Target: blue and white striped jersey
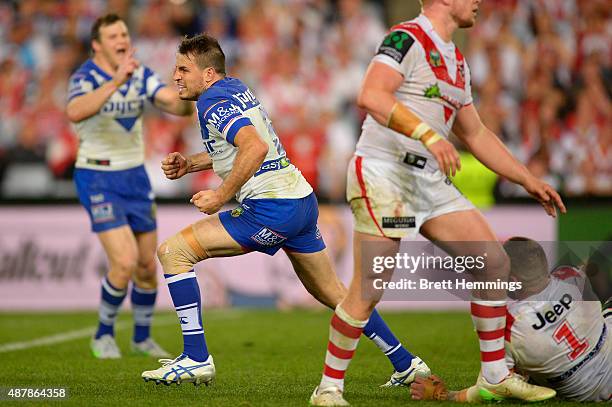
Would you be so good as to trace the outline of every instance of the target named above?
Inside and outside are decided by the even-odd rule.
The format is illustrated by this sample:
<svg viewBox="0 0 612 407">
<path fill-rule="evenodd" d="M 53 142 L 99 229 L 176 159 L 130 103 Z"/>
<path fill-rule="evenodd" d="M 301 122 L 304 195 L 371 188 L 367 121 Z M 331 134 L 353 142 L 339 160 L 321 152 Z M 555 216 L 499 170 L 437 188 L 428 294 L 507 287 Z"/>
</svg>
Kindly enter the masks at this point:
<svg viewBox="0 0 612 407">
<path fill-rule="evenodd" d="M 151 69 L 141 65 L 136 70 L 130 79 L 111 95 L 98 113 L 74 125 L 80 141 L 77 158 L 76 167 L 111 171 L 132 168 L 143 164 L 144 160 L 143 133 L 141 116 L 144 109 L 145 99 L 153 103 L 156 92 L 165 85 Z M 95 90 L 113 78 L 91 60 L 87 60 L 70 78 L 69 89 L 69 100 Z"/>
</svg>

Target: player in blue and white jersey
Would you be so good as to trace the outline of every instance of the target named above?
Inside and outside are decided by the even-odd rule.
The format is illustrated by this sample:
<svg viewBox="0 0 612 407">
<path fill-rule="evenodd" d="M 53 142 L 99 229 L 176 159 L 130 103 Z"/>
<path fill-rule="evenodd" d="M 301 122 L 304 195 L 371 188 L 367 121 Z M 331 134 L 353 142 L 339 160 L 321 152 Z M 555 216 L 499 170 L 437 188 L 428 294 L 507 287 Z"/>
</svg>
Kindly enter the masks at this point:
<svg viewBox="0 0 612 407">
<path fill-rule="evenodd" d="M 215 377 L 215 367 L 206 345 L 201 314 L 201 296 L 194 269 L 195 264 L 208 258 L 240 255 L 254 250 L 272 255 L 282 248 L 290 259 L 296 272 L 308 291 L 323 304 L 334 309 L 347 291 L 334 272 L 321 235 L 317 227 L 318 207 L 312 188 L 299 171 L 288 159 L 263 107 L 248 87 L 236 78 L 227 77 L 225 71 L 225 57 L 216 39 L 204 34 L 183 41 L 179 47 L 174 76 L 181 99 L 197 101 L 197 110 L 205 152 L 186 157 L 177 152 L 171 153 L 161 164 L 168 179 L 177 179 L 188 173 L 211 169 L 224 180 L 218 189 L 197 192 L 190 200 L 200 211 L 209 215 L 184 229 L 164 242 L 158 249 L 158 254 L 183 333 L 184 352 L 175 359 L 162 360 L 163 367 L 142 373 L 142 378 L 159 383 L 209 383 Z M 378 313 L 374 312 L 363 332 L 389 357 L 396 371 L 406 371 L 402 383 L 408 385 L 417 373 L 428 374 L 429 368 L 421 359 L 409 353 L 391 332 Z M 241 204 L 235 209 L 216 214 L 233 197 Z"/>
<path fill-rule="evenodd" d="M 67 116 L 74 123 L 80 140 L 74 178 L 80 201 L 90 216 L 93 231 L 98 235 L 109 261 L 110 269 L 102 283 L 102 296 L 99 314 L 99 326 L 91 344 L 93 355 L 99 358 L 119 358 L 121 354 L 114 339 L 114 323 L 120 306 L 127 293 L 128 282 L 132 281 L 131 300 L 135 323 L 132 352 L 162 357 L 167 354 L 150 338 L 150 326 L 157 290 L 155 251 L 157 243 L 154 195 L 144 165 L 142 114 L 147 100 L 163 111 L 178 115 L 190 115 L 193 111 L 193 103 L 179 99 L 176 90 L 167 87 L 153 71 L 139 63 L 135 58 L 126 24 L 116 15 L 110 14 L 98 18 L 92 28 L 91 43 L 94 55 L 71 76 Z"/>
</svg>

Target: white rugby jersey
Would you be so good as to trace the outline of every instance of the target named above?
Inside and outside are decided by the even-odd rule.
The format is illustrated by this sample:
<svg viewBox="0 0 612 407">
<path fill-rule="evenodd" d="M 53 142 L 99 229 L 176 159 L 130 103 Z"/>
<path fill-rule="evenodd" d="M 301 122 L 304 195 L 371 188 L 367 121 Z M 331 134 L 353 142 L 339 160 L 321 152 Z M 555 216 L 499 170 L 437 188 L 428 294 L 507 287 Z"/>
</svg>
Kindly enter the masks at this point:
<svg viewBox="0 0 612 407">
<path fill-rule="evenodd" d="M 448 137 L 458 110 L 462 107 L 472 103 L 469 69 L 464 57 L 453 42 L 444 42 L 435 31 L 428 18 L 421 14 L 418 18 L 393 26 L 372 60 L 388 65 L 404 76 L 404 81 L 395 94 L 396 99 L 442 136 Z M 362 133 L 357 146 L 356 154 L 360 156 L 387 159 L 403 159 L 408 151 L 429 158 L 427 164 L 431 168 L 437 168 L 437 162 L 420 141 L 412 139 L 378 123 L 371 115 L 367 115 L 362 128 Z"/>
<path fill-rule="evenodd" d="M 515 367 L 519 372 L 527 375 L 538 384 L 555 388 L 559 396 L 581 401 L 608 400 L 612 391 L 612 341 L 610 337 L 610 321 L 606 322 L 603 317 L 600 303 L 596 301 L 582 301 L 582 292 L 585 282 L 580 270 L 570 267 L 560 267 L 554 271 L 549 284 L 543 291 L 524 300 L 508 303 L 508 313 L 506 331 L 506 351 L 508 364 Z"/>
<path fill-rule="evenodd" d="M 238 79 L 227 77 L 216 82 L 201 95 L 196 104 L 202 137 L 206 150 L 213 162 L 213 171 L 224 180 L 232 170 L 238 149 L 234 144 L 234 139 L 240 128 L 249 125 L 253 125 L 264 142 L 268 144 L 269 150 L 262 165 L 237 193 L 236 200 L 241 203 L 244 199 L 296 199 L 305 197 L 312 193 L 313 189 L 295 166 L 291 164 L 266 112 L 251 90 Z"/>
<path fill-rule="evenodd" d="M 135 167 L 144 164 L 143 128 L 141 116 L 147 99 L 153 103 L 155 95 L 165 85 L 153 71 L 146 67 L 141 65 L 136 70 L 130 79 L 111 95 L 97 114 L 75 124 L 76 132 L 79 138 L 79 147 L 77 156 L 76 167 L 107 171 L 121 170 Z M 112 79 L 110 75 L 97 66 L 92 60 L 88 60 L 70 77 L 69 100 L 95 90 L 106 82 Z"/>
</svg>

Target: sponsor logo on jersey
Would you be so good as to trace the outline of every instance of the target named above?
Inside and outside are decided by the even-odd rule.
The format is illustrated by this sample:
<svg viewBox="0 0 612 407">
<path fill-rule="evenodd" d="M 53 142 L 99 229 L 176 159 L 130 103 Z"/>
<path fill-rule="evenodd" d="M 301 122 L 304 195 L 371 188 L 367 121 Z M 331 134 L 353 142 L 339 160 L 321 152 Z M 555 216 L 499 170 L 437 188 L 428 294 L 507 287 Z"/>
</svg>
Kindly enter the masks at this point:
<svg viewBox="0 0 612 407">
<path fill-rule="evenodd" d="M 414 42 L 414 39 L 410 35 L 403 31 L 393 31 L 386 36 L 378 50 L 377 55 L 385 55 L 390 57 L 398 63 L 402 62 L 405 56 Z"/>
<path fill-rule="evenodd" d="M 144 107 L 144 99 L 135 99 L 137 100 L 121 101 L 109 101 L 105 103 L 102 109 L 102 113 L 112 113 L 116 117 L 134 117 L 140 115 Z"/>
<path fill-rule="evenodd" d="M 430 85 L 423 91 L 423 95 L 427 98 L 431 99 L 438 98 L 446 102 L 456 110 L 460 109 L 463 106 L 462 103 L 451 97 L 442 93 L 438 83 Z"/>
<path fill-rule="evenodd" d="M 538 319 L 538 321 L 536 324 L 532 324 L 532 328 L 536 330 L 540 330 L 548 324 L 552 324 L 557 321 L 560 316 L 570 309 L 573 299 L 571 295 L 566 293 L 561 298 L 558 302 L 553 305 L 551 310 L 546 311 L 543 315 L 539 312 L 535 312 Z"/>
<path fill-rule="evenodd" d="M 236 105 L 232 103 L 228 105 L 222 105 L 217 107 L 213 113 L 211 113 L 207 123 L 212 126 L 220 132 L 224 123 L 229 119 L 234 117 L 238 114 L 241 114 L 241 109 Z"/>
<path fill-rule="evenodd" d="M 251 236 L 251 239 L 263 246 L 270 247 L 276 246 L 284 242 L 286 239 L 285 237 L 271 230 L 266 227 L 264 227 L 255 234 Z"/>
<path fill-rule="evenodd" d="M 250 89 L 248 89 L 244 92 L 240 92 L 232 95 L 232 97 L 236 99 L 237 101 L 241 103 L 242 109 L 247 110 L 247 108 L 251 108 L 256 106 L 260 103 L 258 101 Z"/>
<path fill-rule="evenodd" d="M 424 96 L 428 98 L 441 98 L 442 96 L 440 89 L 438 83 L 431 85 L 427 88 L 425 89 Z"/>
<path fill-rule="evenodd" d="M 416 226 L 415 217 L 413 216 L 407 217 L 382 217 L 382 227 L 385 228 L 399 229 L 410 228 L 415 228 Z"/>
<path fill-rule="evenodd" d="M 429 53 L 429 58 L 430 64 L 434 67 L 438 67 L 442 65 L 441 58 L 441 57 L 438 51 L 436 50 L 431 50 Z"/>
<path fill-rule="evenodd" d="M 280 158 L 264 162 L 258 171 L 253 175 L 256 177 L 266 172 L 271 171 L 279 170 L 288 167 L 290 164 L 290 160 L 285 157 L 280 157 Z"/>
<path fill-rule="evenodd" d="M 91 211 L 94 224 L 95 223 L 101 223 L 111 221 L 115 219 L 112 203 L 104 203 L 91 206 Z"/>
</svg>

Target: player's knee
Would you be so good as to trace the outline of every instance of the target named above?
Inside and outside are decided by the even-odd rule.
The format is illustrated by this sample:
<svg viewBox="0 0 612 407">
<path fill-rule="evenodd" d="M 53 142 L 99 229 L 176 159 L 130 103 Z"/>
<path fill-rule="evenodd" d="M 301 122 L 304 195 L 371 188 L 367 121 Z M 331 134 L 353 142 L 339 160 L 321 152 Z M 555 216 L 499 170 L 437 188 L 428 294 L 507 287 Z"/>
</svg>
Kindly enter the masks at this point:
<svg viewBox="0 0 612 407">
<path fill-rule="evenodd" d="M 198 256 L 195 252 L 185 240 L 181 234 L 177 234 L 164 241 L 158 248 L 157 255 L 165 274 L 177 274 L 187 272 L 193 269 L 194 265 L 201 260 L 203 260 L 203 256 Z"/>
<path fill-rule="evenodd" d="M 127 255 L 118 258 L 113 261 L 111 265 L 111 270 L 115 275 L 118 279 L 122 280 L 129 281 L 136 271 L 138 264 L 137 259 L 131 256 Z"/>
<path fill-rule="evenodd" d="M 157 287 L 156 263 L 154 258 L 151 258 L 145 261 L 139 260 L 137 269 L 132 279 L 137 286 L 144 289 L 153 289 Z"/>
<path fill-rule="evenodd" d="M 149 273 L 145 274 L 137 273 L 133 276 L 132 280 L 136 286 L 140 288 L 149 290 L 157 288 L 157 276 L 154 272 L 153 274 Z"/>
<path fill-rule="evenodd" d="M 156 272 L 156 264 L 154 256 L 149 258 L 145 259 L 139 259 L 138 264 L 138 273 L 140 277 L 144 277 L 152 275 L 154 276 Z"/>
<path fill-rule="evenodd" d="M 501 273 L 505 274 L 509 274 L 510 268 L 510 259 L 508 255 L 504 250 L 500 248 L 493 256 L 488 256 L 487 262 L 489 266 Z"/>
</svg>

